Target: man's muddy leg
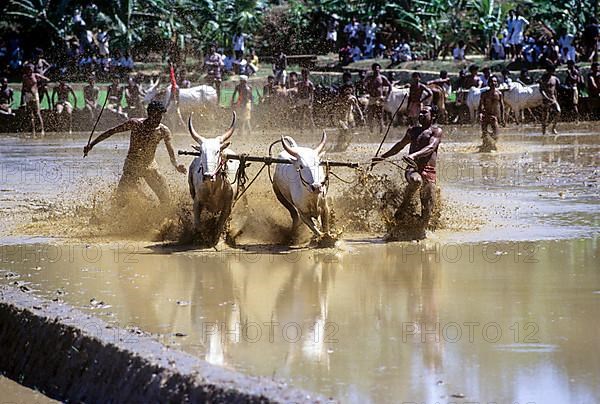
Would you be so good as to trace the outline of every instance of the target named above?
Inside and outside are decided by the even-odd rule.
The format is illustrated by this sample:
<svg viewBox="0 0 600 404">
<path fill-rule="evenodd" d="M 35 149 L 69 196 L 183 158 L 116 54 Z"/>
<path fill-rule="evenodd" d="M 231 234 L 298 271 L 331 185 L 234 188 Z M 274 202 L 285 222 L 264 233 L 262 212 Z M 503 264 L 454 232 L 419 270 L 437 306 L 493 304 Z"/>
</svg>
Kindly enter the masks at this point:
<svg viewBox="0 0 600 404">
<path fill-rule="evenodd" d="M 414 195 L 419 188 L 422 184 L 423 180 L 420 174 L 413 169 L 408 169 L 405 174 L 405 177 L 407 181 L 407 185 L 404 190 L 403 199 L 401 204 L 395 214 L 395 217 L 398 218 L 404 214 L 409 207 Z"/>
<path fill-rule="evenodd" d="M 427 229 L 431 218 L 434 206 L 435 196 L 435 184 L 429 181 L 425 181 L 421 189 L 421 215 L 423 223 L 423 229 Z"/>
<path fill-rule="evenodd" d="M 115 194 L 115 200 L 118 207 L 122 207 L 126 206 L 130 195 L 137 189 L 137 183 L 139 178 L 139 174 L 132 173 L 125 168 L 119 182 Z"/>
<path fill-rule="evenodd" d="M 149 186 L 156 195 L 162 205 L 166 206 L 170 204 L 170 194 L 166 179 L 162 174 L 160 174 L 156 168 L 148 168 L 144 177 L 145 180 Z"/>
</svg>

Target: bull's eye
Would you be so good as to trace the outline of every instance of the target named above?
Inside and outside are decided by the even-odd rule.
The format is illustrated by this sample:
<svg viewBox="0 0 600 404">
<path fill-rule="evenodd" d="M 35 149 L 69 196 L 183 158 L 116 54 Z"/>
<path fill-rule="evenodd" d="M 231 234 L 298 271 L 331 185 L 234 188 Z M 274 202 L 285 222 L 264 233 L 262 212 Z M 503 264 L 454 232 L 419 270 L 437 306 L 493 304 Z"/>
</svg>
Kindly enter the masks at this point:
<svg viewBox="0 0 600 404">
<path fill-rule="evenodd" d="M 301 165 L 299 167 L 301 170 L 305 168 L 303 167 L 305 166 Z"/>
</svg>

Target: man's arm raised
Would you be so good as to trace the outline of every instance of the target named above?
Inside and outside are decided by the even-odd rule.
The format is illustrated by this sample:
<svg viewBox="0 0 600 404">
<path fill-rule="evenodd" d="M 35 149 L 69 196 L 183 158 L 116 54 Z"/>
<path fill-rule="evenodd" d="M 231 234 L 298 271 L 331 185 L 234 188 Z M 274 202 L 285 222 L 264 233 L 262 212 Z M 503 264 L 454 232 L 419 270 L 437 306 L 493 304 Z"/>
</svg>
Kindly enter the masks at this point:
<svg viewBox="0 0 600 404">
<path fill-rule="evenodd" d="M 86 156 L 92 149 L 95 145 L 101 142 L 110 137 L 114 134 L 128 131 L 134 129 L 135 121 L 130 119 L 122 124 L 107 130 L 99 135 L 99 136 L 84 147 L 84 156 Z"/>
</svg>

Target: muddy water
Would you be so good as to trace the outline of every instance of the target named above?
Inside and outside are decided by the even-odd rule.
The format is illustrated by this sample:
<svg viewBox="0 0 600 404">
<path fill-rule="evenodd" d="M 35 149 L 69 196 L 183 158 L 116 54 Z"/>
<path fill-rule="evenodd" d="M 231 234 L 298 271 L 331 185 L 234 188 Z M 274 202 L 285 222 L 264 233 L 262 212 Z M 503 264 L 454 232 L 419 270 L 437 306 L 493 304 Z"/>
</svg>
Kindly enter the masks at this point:
<svg viewBox="0 0 600 404">
<path fill-rule="evenodd" d="M 2 398 L 2 403 L 21 404 L 46 404 L 57 403 L 57 401 L 52 400 L 34 390 L 26 388 L 11 380 L 4 377 L 0 376 L 0 394 Z"/>
<path fill-rule="evenodd" d="M 105 194 L 117 181 L 126 147 L 126 139 L 118 136 L 100 145 L 85 161 L 79 156 L 85 137 L 49 139 L 35 142 L 12 137 L 1 139 L 0 224 L 0 279 L 48 297 L 64 300 L 116 323 L 152 332 L 162 341 L 218 364 L 254 374 L 290 379 L 294 384 L 351 402 L 592 402 L 600 399 L 597 376 L 600 372 L 600 358 L 595 345 L 600 333 L 596 320 L 600 310 L 600 275 L 598 271 L 599 137 L 590 124 L 563 129 L 565 134 L 555 140 L 541 137 L 535 128 L 505 131 L 498 154 L 476 154 L 477 133 L 469 127 L 450 128 L 440 154 L 439 182 L 443 193 L 445 227 L 424 243 L 381 243 L 381 232 L 346 232 L 339 248 L 331 250 L 290 249 L 271 245 L 279 239 L 271 234 L 289 225 L 285 212 L 275 202 L 264 175 L 249 192 L 250 211 L 236 210 L 234 220 L 250 222 L 250 236 L 241 242 L 241 248 L 199 252 L 188 246 L 170 247 L 150 241 L 149 235 L 91 232 L 88 207 L 106 202 Z M 361 135 L 346 154 L 333 154 L 330 158 L 363 161 L 376 149 L 377 137 Z M 259 133 L 257 140 L 236 138 L 235 150 L 265 154 L 266 147 L 279 133 Z M 164 150 L 159 151 L 158 162 L 169 179 L 173 193 L 185 199 L 185 178 L 170 168 Z M 332 194 L 338 217 L 351 211 L 338 198 L 351 187 L 332 181 Z M 317 133 L 298 136 L 299 143 L 318 143 Z M 392 166 L 380 165 L 374 171 L 400 177 Z M 177 135 L 174 141 L 180 149 L 190 143 L 187 136 Z M 338 174 L 351 180 L 352 174 L 341 170 Z M 260 168 L 253 164 L 250 175 Z"/>
<path fill-rule="evenodd" d="M 137 327 L 155 334 L 159 340 L 221 365 L 253 374 L 290 379 L 293 384 L 340 398 L 345 402 L 457 402 L 450 396 L 464 394 L 467 402 L 593 402 L 600 397 L 597 377 L 600 371 L 600 354 L 596 348 L 600 330 L 600 273 L 598 269 L 600 239 L 508 243 L 462 244 L 432 242 L 381 244 L 347 241 L 346 252 L 286 251 L 279 254 L 226 252 L 205 254 L 159 248 L 145 249 L 135 242 L 100 246 L 7 246 L 2 249 L 3 282 L 15 282 L 47 297 L 61 299 L 123 327 Z M 95 331 L 93 322 L 85 326 Z"/>
</svg>

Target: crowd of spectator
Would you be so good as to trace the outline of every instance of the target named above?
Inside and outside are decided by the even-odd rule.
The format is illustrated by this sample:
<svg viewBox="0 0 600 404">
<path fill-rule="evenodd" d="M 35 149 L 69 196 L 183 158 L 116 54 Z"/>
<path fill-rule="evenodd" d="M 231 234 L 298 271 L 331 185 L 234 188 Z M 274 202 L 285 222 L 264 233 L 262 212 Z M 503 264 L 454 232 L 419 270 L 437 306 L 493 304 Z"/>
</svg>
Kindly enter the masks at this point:
<svg viewBox="0 0 600 404">
<path fill-rule="evenodd" d="M 582 32 L 576 33 L 561 29 L 556 32 L 544 24 L 534 24 L 522 15 L 518 8 L 509 11 L 506 21 L 500 33 L 492 35 L 489 50 L 489 58 L 493 60 L 511 60 L 529 68 L 564 65 L 569 61 L 577 62 L 597 60 L 600 37 L 598 21 L 594 16 L 590 16 Z M 385 27 L 372 21 L 360 23 L 355 16 L 341 29 L 338 16 L 334 15 L 329 19 L 326 38 L 330 51 L 337 49 L 341 66 L 364 59 L 381 58 L 390 59 L 392 66 L 402 62 L 423 59 L 423 55 L 414 52 L 411 48 L 410 38 L 389 27 Z M 452 47 L 452 58 L 457 61 L 467 60 L 468 42 L 459 39 Z"/>
</svg>

